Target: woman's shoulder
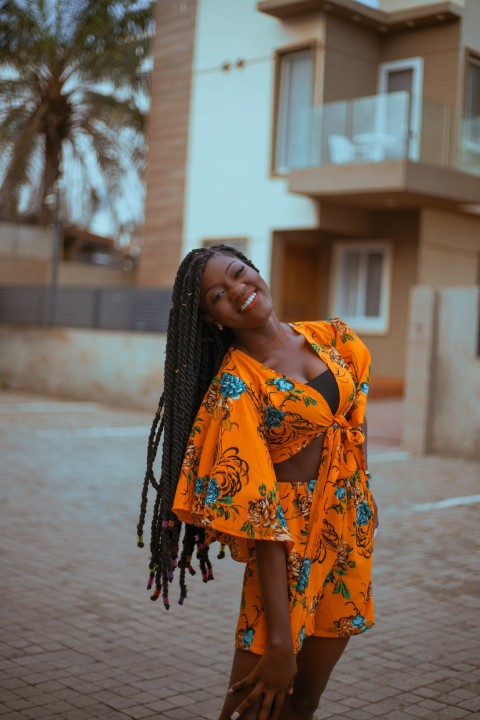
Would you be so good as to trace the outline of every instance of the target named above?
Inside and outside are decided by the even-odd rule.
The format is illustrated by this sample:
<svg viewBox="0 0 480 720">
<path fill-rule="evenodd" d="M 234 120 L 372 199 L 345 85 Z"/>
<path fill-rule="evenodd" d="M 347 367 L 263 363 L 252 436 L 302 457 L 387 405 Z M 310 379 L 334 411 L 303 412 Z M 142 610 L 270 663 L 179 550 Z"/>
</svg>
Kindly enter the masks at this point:
<svg viewBox="0 0 480 720">
<path fill-rule="evenodd" d="M 249 383 L 253 381 L 261 380 L 263 375 L 261 363 L 235 347 L 231 346 L 226 352 L 216 376 L 219 380 L 224 375 L 234 375 Z"/>
</svg>

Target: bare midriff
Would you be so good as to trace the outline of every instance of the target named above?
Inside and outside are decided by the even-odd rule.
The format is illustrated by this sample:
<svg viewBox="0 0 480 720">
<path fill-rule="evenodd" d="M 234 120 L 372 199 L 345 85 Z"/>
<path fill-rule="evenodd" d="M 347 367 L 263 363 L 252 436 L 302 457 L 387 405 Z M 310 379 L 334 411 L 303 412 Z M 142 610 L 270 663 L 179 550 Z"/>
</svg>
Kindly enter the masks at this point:
<svg viewBox="0 0 480 720">
<path fill-rule="evenodd" d="M 300 482 L 312 480 L 317 478 L 319 469 L 324 439 L 323 433 L 308 444 L 308 445 L 295 455 L 274 465 L 277 482 Z"/>
</svg>

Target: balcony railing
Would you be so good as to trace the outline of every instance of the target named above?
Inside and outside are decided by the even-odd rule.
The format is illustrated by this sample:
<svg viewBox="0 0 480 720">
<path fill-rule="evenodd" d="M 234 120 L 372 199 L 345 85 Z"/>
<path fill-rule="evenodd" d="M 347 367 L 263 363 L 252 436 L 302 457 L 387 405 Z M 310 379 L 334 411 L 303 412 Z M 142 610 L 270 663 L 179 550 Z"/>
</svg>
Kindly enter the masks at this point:
<svg viewBox="0 0 480 720">
<path fill-rule="evenodd" d="M 405 159 L 456 168 L 469 173 L 480 174 L 480 118 L 456 119 L 454 110 L 404 91 L 323 104 L 311 110 L 308 162 L 302 160 L 295 167 L 357 163 L 375 163 L 398 159 Z"/>
</svg>

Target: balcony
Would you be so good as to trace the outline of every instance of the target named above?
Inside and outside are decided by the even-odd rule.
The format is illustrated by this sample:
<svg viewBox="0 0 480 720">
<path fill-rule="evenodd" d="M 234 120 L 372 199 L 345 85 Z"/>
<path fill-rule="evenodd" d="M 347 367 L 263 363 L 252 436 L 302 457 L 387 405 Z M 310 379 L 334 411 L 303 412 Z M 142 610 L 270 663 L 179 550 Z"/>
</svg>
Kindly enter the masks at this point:
<svg viewBox="0 0 480 720">
<path fill-rule="evenodd" d="M 480 203 L 480 118 L 471 118 L 458 121 L 452 109 L 412 95 L 406 91 L 325 104 L 312 109 L 302 127 L 307 128 L 307 145 L 291 157 L 289 179 L 289 188 L 292 192 L 368 205 L 384 204 L 388 205 L 413 206 L 428 203 L 452 207 Z"/>
</svg>

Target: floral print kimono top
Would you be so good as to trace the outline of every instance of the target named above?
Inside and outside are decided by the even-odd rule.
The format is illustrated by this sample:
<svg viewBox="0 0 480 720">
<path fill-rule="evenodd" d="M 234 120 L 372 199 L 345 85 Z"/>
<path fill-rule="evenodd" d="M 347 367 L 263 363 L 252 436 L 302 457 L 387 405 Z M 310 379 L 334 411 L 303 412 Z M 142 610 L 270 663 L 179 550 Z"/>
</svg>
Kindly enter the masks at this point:
<svg viewBox="0 0 480 720">
<path fill-rule="evenodd" d="M 203 400 L 192 428 L 172 509 L 181 521 L 206 528 L 207 543 L 218 540 L 228 545 L 234 560 L 246 562 L 253 556 L 255 539 L 286 542 L 287 553 L 292 547 L 292 537 L 280 502 L 274 464 L 293 456 L 320 434 L 324 434 L 324 444 L 316 481 L 313 485 L 308 537 L 303 551 L 309 567 L 314 560 L 321 561 L 323 581 L 327 581 L 337 563 L 338 548 L 345 535 L 345 522 L 349 522 L 356 543 L 363 547 L 369 573 L 371 546 L 371 506 L 368 502 L 363 447 L 364 436 L 360 426 L 363 422 L 369 383 L 370 355 L 364 344 L 339 318 L 326 321 L 293 323 L 292 327 L 303 336 L 332 372 L 337 383 L 340 398 L 337 412 L 334 416 L 326 400 L 312 387 L 274 371 L 237 349 L 231 348 L 227 353 Z M 292 630 L 304 627 L 309 606 L 294 592 L 291 612 L 299 616 L 292 620 Z M 345 520 L 345 494 L 349 487 L 355 496 L 354 513 L 349 520 Z"/>
</svg>

